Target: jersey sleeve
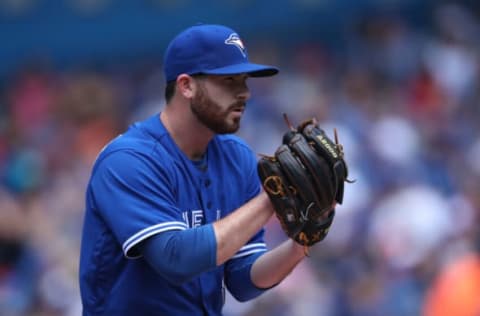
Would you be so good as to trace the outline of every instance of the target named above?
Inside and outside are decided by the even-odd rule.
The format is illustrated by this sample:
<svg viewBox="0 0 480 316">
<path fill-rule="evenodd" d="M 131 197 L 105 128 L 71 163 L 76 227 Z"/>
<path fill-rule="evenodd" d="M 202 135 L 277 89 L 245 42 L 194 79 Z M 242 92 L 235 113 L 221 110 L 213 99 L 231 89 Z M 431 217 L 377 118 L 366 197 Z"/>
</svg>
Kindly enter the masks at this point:
<svg viewBox="0 0 480 316">
<path fill-rule="evenodd" d="M 121 150 L 109 154 L 97 163 L 90 184 L 90 191 L 93 196 L 95 208 L 112 232 L 122 248 L 126 258 L 133 258 L 141 256 L 135 246 L 147 238 L 164 231 L 187 229 L 187 225 L 183 220 L 175 202 L 174 178 L 173 174 L 169 174 L 168 167 L 160 164 L 149 155 L 128 150 Z"/>
<path fill-rule="evenodd" d="M 225 278 L 224 278 L 226 287 L 229 291 L 237 300 L 243 302 L 255 298 L 270 288 L 258 288 L 253 282 L 251 278 L 251 270 L 254 263 L 264 252 L 255 252 L 229 261 L 226 263 L 225 272 Z"/>
<path fill-rule="evenodd" d="M 255 236 L 251 238 L 249 242 L 237 251 L 237 253 L 229 260 L 235 260 L 235 259 L 250 255 L 252 254 L 261 252 L 262 253 L 267 251 L 267 247 L 265 242 L 263 238 L 264 234 L 264 229 L 261 229 Z"/>
</svg>

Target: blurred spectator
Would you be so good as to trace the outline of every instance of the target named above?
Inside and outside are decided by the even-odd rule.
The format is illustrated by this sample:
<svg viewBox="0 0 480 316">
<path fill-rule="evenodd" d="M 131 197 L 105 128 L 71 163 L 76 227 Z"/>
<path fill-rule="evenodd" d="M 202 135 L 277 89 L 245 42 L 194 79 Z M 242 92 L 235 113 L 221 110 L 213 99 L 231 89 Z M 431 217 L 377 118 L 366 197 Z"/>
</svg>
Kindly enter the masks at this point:
<svg viewBox="0 0 480 316">
<path fill-rule="evenodd" d="M 478 294 L 480 291 L 480 255 L 471 252 L 470 254 L 462 256 L 450 264 L 443 270 L 439 274 L 430 288 L 427 293 L 426 301 L 424 306 L 423 315 L 428 316 L 472 316 L 480 314 L 480 303 L 478 299 Z"/>
<path fill-rule="evenodd" d="M 1 217 L 0 226 L 0 310 L 3 315 L 27 315 L 35 310 L 32 308 L 35 306 L 37 297 L 36 288 L 38 284 L 40 267 L 36 249 L 32 248 L 28 240 L 28 232 L 29 226 L 25 225 L 28 214 L 25 213 L 25 209 L 11 196 L 2 190 L 0 190 L 0 213 Z"/>
</svg>

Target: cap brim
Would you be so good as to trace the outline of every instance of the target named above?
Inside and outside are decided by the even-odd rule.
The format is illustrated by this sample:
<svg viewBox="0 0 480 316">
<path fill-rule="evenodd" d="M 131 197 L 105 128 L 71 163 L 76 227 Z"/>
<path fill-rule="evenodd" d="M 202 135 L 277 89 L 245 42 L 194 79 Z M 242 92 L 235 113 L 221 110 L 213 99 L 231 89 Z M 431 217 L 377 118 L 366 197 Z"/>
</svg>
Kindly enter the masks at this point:
<svg viewBox="0 0 480 316">
<path fill-rule="evenodd" d="M 266 77 L 275 75 L 279 72 L 278 68 L 272 66 L 256 64 L 252 63 L 243 63 L 239 64 L 231 65 L 224 67 L 203 71 L 201 72 L 205 74 L 216 75 L 228 75 L 241 74 L 245 73 L 252 77 Z"/>
</svg>

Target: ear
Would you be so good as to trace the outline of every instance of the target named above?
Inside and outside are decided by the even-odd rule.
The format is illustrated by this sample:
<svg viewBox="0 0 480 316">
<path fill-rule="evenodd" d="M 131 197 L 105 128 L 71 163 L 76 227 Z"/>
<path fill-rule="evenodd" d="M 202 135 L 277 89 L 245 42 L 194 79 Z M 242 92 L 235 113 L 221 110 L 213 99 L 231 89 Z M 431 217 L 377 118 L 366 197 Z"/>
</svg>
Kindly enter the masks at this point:
<svg viewBox="0 0 480 316">
<path fill-rule="evenodd" d="M 197 88 L 197 84 L 194 79 L 190 76 L 186 74 L 182 74 L 177 77 L 177 81 L 176 84 L 178 93 L 182 95 L 184 98 L 191 99 L 195 94 Z"/>
</svg>

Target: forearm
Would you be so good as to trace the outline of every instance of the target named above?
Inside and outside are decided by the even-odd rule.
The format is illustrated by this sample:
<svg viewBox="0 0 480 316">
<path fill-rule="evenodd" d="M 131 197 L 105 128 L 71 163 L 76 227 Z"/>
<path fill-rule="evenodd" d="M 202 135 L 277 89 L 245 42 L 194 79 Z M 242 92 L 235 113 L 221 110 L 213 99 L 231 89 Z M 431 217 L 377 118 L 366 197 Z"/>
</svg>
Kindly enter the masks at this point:
<svg viewBox="0 0 480 316">
<path fill-rule="evenodd" d="M 251 273 L 252 282 L 259 288 L 268 288 L 277 284 L 283 280 L 305 256 L 304 248 L 290 239 L 288 239 L 280 245 L 258 258 L 252 266 Z"/>
<path fill-rule="evenodd" d="M 217 246 L 216 258 L 218 266 L 230 258 L 243 246 L 247 243 L 249 239 L 265 225 L 274 212 L 266 193 L 262 192 L 261 194 L 242 206 L 234 212 L 213 224 Z"/>
</svg>

